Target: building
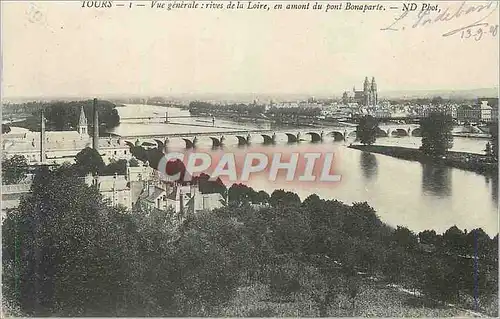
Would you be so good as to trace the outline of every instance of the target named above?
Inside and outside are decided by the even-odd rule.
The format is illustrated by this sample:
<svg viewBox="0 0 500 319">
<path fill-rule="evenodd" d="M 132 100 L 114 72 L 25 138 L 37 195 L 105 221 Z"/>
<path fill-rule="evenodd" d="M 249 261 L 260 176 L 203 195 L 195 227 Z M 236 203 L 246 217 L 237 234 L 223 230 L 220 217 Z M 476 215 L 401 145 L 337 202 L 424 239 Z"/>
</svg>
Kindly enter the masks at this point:
<svg viewBox="0 0 500 319">
<path fill-rule="evenodd" d="M 480 106 L 479 105 L 480 111 L 480 117 L 481 121 L 487 122 L 491 122 L 492 120 L 492 112 L 493 108 L 489 105 L 488 106 L 488 101 L 482 100 Z"/>
<path fill-rule="evenodd" d="M 151 209 L 167 210 L 171 209 L 178 215 L 186 216 L 186 215 L 203 211 L 207 211 L 223 207 L 225 204 L 225 199 L 220 193 L 211 193 L 205 194 L 200 191 L 197 184 L 185 185 L 185 186 L 174 183 L 163 183 L 163 186 L 159 183 L 148 183 L 144 189 L 142 198 L 140 200 L 145 206 Z"/>
<path fill-rule="evenodd" d="M 344 92 L 343 97 L 343 103 L 346 104 L 353 102 L 358 103 L 358 105 L 370 107 L 374 107 L 378 105 L 378 91 L 376 82 L 374 77 L 372 77 L 372 81 L 370 83 L 367 76 L 365 79 L 363 86 L 363 90 L 357 91 L 355 87 L 353 89 L 352 95 L 347 92 Z"/>
<path fill-rule="evenodd" d="M 25 157 L 30 164 L 46 163 L 53 164 L 61 164 L 65 162 L 73 162 L 75 156 L 83 149 L 87 147 L 92 147 L 97 149 L 106 163 L 113 159 L 131 159 L 130 151 L 124 140 L 117 138 L 98 138 L 98 132 L 93 132 L 93 135 L 89 135 L 88 124 L 87 118 L 82 107 L 81 108 L 77 131 L 45 131 L 45 118 L 41 112 L 41 132 L 34 132 L 19 128 L 13 128 L 11 133 L 2 134 L 2 153 L 9 157 L 16 155 L 21 155 Z"/>
<path fill-rule="evenodd" d="M 389 110 L 383 109 L 377 109 L 373 114 L 374 117 L 379 118 L 389 118 L 393 116 L 393 115 Z"/>
<path fill-rule="evenodd" d="M 123 175 L 105 176 L 93 176 L 90 174 L 85 177 L 85 183 L 89 186 L 95 186 L 101 194 L 105 200 L 107 200 L 110 206 L 123 206 L 128 210 L 132 210 L 132 201 L 131 190 L 129 182 L 127 176 Z"/>
<path fill-rule="evenodd" d="M 463 105 L 457 108 L 457 120 L 461 122 L 478 122 L 481 118 L 481 109 L 475 106 Z"/>
</svg>

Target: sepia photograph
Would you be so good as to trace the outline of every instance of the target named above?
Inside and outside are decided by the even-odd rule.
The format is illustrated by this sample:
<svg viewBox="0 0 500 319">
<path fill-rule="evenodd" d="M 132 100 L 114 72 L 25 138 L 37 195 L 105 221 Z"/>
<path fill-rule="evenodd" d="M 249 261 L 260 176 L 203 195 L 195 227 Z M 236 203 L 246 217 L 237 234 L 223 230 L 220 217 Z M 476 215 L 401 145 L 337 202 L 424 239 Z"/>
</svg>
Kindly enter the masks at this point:
<svg viewBox="0 0 500 319">
<path fill-rule="evenodd" d="M 499 1 L 184 0 L 64 1 L 1 0 L 1 284 L 1 317 L 461 317 L 499 317 L 498 113 L 499 109 Z"/>
</svg>

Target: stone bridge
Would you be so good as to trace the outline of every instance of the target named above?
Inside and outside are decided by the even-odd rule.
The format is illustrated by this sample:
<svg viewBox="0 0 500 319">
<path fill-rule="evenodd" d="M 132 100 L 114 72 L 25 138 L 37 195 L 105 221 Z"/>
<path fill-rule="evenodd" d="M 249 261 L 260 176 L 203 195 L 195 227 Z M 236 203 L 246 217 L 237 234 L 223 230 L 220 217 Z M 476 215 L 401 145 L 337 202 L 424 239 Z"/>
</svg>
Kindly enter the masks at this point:
<svg viewBox="0 0 500 319">
<path fill-rule="evenodd" d="M 276 143 L 277 139 L 282 140 L 283 138 L 289 143 L 296 143 L 304 141 L 308 141 L 314 143 L 323 141 L 324 137 L 328 136 L 336 141 L 342 141 L 356 136 L 356 126 L 346 126 L 344 127 L 334 127 L 291 130 L 271 130 L 267 129 L 245 130 L 234 130 L 188 133 L 172 133 L 151 135 L 131 136 L 121 136 L 121 138 L 134 140 L 137 142 L 141 140 L 150 141 L 154 139 L 155 143 L 146 144 L 152 146 L 157 146 L 163 149 L 171 138 L 181 138 L 185 143 L 186 148 L 190 149 L 195 147 L 199 139 L 204 136 L 211 138 L 213 148 L 221 147 L 226 139 L 232 137 L 237 139 L 239 145 L 250 145 L 253 136 L 260 135 L 263 140 L 263 144 L 267 145 Z M 392 137 L 419 136 L 420 132 L 419 125 L 411 124 L 407 125 L 380 125 L 378 129 L 378 137 Z M 126 144 L 132 145 L 133 141 Z"/>
</svg>

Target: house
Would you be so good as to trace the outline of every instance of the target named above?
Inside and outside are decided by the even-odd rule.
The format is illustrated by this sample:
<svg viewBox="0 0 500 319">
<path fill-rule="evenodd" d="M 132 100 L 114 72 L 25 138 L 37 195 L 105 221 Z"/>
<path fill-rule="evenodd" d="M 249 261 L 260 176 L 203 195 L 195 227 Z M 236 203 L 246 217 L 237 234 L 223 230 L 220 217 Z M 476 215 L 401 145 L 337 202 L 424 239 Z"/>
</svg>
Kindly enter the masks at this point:
<svg viewBox="0 0 500 319">
<path fill-rule="evenodd" d="M 123 206 L 129 210 L 131 210 L 132 206 L 132 202 L 131 191 L 129 183 L 125 175 L 103 176 L 93 176 L 90 174 L 85 177 L 85 183 L 89 186 L 96 186 L 99 192 L 100 192 L 104 199 L 108 200 L 111 206 L 116 206 L 120 205 Z"/>
<path fill-rule="evenodd" d="M 167 210 L 172 209 L 175 213 L 184 215 L 192 213 L 197 213 L 206 210 L 211 210 L 225 206 L 225 199 L 220 193 L 202 193 L 197 184 L 185 185 L 180 185 L 176 183 L 164 182 L 151 182 L 146 185 L 140 200 L 142 204 L 151 209 Z"/>
<path fill-rule="evenodd" d="M 463 105 L 457 108 L 457 120 L 463 122 L 476 122 L 480 120 L 481 118 L 481 109 L 477 107 L 473 106 L 465 105 Z"/>
<path fill-rule="evenodd" d="M 488 106 L 488 101 L 483 100 L 482 102 L 481 100 L 480 111 L 480 117 L 481 121 L 487 122 L 491 122 L 492 120 L 492 108 L 489 104 Z"/>
</svg>

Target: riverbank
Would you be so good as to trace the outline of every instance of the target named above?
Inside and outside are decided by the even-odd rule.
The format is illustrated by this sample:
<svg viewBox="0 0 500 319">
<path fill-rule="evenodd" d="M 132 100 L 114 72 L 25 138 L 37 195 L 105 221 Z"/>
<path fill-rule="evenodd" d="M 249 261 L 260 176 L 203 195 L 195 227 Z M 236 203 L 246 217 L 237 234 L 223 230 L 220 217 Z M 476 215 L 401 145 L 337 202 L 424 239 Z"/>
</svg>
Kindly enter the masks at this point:
<svg viewBox="0 0 500 319">
<path fill-rule="evenodd" d="M 434 158 L 426 155 L 418 149 L 394 146 L 366 145 L 351 145 L 349 148 L 367 152 L 380 154 L 411 161 L 415 161 L 423 163 L 433 163 L 474 172 L 489 176 L 498 175 L 498 162 L 492 162 L 484 155 L 463 152 L 449 151 L 446 154 L 445 158 Z"/>
</svg>

